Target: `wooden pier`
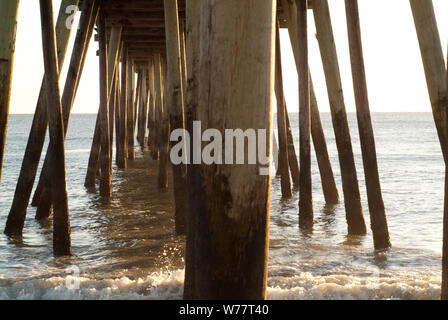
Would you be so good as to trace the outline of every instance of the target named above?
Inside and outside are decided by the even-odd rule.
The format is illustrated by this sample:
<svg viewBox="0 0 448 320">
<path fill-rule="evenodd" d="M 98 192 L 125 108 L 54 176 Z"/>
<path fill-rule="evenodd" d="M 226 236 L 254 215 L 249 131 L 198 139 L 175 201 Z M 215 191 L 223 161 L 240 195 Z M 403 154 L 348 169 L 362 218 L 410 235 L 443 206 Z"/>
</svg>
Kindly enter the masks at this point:
<svg viewBox="0 0 448 320">
<path fill-rule="evenodd" d="M 311 142 L 314 146 L 326 202 L 332 205 L 340 201 L 329 156 L 308 62 L 308 13 L 313 13 L 327 88 L 342 180 L 342 191 L 346 214 L 348 235 L 364 235 L 366 230 L 337 54 L 327 0 L 215 0 L 62 0 L 58 18 L 54 21 L 52 0 L 40 0 L 45 73 L 5 231 L 11 237 L 21 237 L 29 203 L 37 207 L 36 219 L 48 219 L 53 212 L 54 254 L 58 256 L 71 254 L 69 207 L 66 182 L 64 140 L 91 39 L 98 42 L 99 105 L 89 160 L 86 164 L 85 186 L 92 192 L 98 192 L 106 202 L 113 198 L 112 183 L 113 143 L 115 139 L 116 166 L 126 171 L 127 163 L 135 159 L 135 147 L 150 151 L 153 159 L 159 161 L 158 181 L 152 181 L 163 193 L 172 182 L 174 189 L 175 229 L 178 234 L 186 234 L 185 279 L 184 298 L 191 299 L 264 299 L 266 295 L 269 231 L 270 175 L 260 175 L 260 164 L 227 165 L 222 162 L 207 164 L 196 160 L 199 151 L 192 147 L 195 121 L 200 121 L 202 130 L 213 129 L 224 136 L 227 129 L 264 130 L 269 134 L 264 144 L 271 151 L 273 120 L 273 96 L 277 98 L 279 166 L 278 170 L 283 198 L 287 198 L 299 191 L 298 218 L 300 228 L 311 231 L 314 219 L 311 166 Z M 349 44 L 358 122 L 374 249 L 385 250 L 391 246 L 377 163 L 374 132 L 370 113 L 357 0 L 345 0 Z M 447 140 L 448 76 L 431 0 L 410 0 L 420 46 L 436 125 L 446 163 L 448 159 Z M 15 33 L 19 0 L 0 1 L 0 177 L 6 133 L 13 68 Z M 299 145 L 295 146 L 284 95 L 281 54 L 280 29 L 288 29 L 299 80 Z M 68 6 L 79 6 L 81 13 L 65 86 L 60 90 L 58 80 L 64 62 L 71 31 L 66 25 Z M 448 202 L 445 198 L 442 297 L 448 300 Z M 50 142 L 40 177 L 36 179 L 47 128 L 50 134 Z M 170 151 L 183 142 L 184 161 L 176 163 L 170 161 Z M 178 141 L 170 140 L 171 132 L 184 130 Z M 214 156 L 225 154 L 223 150 L 214 150 Z M 38 186 L 31 196 L 35 180 Z M 171 162 L 172 180 L 169 175 Z"/>
</svg>

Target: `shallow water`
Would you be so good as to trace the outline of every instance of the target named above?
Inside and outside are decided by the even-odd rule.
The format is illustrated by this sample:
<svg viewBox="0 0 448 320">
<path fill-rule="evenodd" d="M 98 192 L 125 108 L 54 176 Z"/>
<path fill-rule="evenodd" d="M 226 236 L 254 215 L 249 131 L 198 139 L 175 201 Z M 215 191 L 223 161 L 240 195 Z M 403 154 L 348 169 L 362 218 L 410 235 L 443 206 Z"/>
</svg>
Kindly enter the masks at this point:
<svg viewBox="0 0 448 320">
<path fill-rule="evenodd" d="M 399 114 L 373 114 L 381 182 L 393 248 L 387 252 L 375 253 L 370 229 L 365 237 L 348 237 L 343 202 L 333 207 L 325 207 L 318 169 L 313 153 L 313 180 L 315 225 L 312 233 L 302 233 L 298 227 L 298 194 L 288 201 L 281 200 L 279 179 L 272 179 L 268 298 L 273 299 L 439 299 L 440 292 L 444 166 L 431 113 Z M 160 194 L 156 188 L 157 164 L 151 160 L 146 152 L 137 151 L 137 160 L 129 163 L 128 171 L 119 171 L 114 166 L 113 187 L 113 201 L 105 206 L 97 194 L 88 193 L 83 186 L 96 115 L 73 115 L 71 121 L 66 143 L 66 155 L 73 252 L 72 258 L 54 258 L 52 254 L 52 236 L 51 221 L 40 223 L 34 220 L 35 208 L 29 207 L 22 241 L 15 241 L 0 234 L 0 299 L 175 299 L 182 298 L 185 238 L 174 234 L 172 191 Z M 10 119 L 0 194 L 0 229 L 3 229 L 9 212 L 32 119 L 29 115 L 11 115 Z M 351 131 L 366 222 L 369 218 L 355 114 L 349 114 Z M 329 151 L 340 195 L 342 191 L 335 141 L 329 114 L 322 114 Z M 291 116 L 295 139 L 298 139 L 297 114 Z M 70 284 L 79 269 L 79 288 L 72 288 Z"/>
</svg>

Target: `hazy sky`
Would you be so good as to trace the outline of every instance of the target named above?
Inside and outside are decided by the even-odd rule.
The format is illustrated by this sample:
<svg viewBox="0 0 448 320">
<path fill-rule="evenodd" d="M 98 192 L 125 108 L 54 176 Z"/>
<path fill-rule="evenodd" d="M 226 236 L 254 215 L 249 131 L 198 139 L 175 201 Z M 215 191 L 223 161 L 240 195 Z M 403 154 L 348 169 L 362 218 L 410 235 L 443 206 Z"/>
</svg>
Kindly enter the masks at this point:
<svg viewBox="0 0 448 320">
<path fill-rule="evenodd" d="M 386 112 L 431 111 L 416 34 L 408 0 L 379 1 L 375 0 L 359 0 L 360 18 L 371 111 L 376 112 Z M 40 20 L 39 1 L 33 0 L 22 0 L 20 4 L 10 113 L 34 113 L 37 98 L 43 75 L 43 65 Z M 347 111 L 351 112 L 355 111 L 348 46 L 344 0 L 329 0 L 331 14 L 341 72 Z M 73 113 L 96 113 L 99 105 L 97 43 L 92 41 L 74 107 Z M 329 107 L 320 55 L 316 38 L 312 12 L 309 10 L 309 29 L 310 65 L 320 110 L 328 113 Z M 289 112 L 298 112 L 297 83 L 297 76 L 287 32 L 282 30 L 281 36 L 285 89 Z M 446 56 L 448 33 L 448 0 L 433 0 L 445 57 Z M 74 29 L 61 78 L 61 91 L 63 86 L 75 35 Z M 55 20 L 60 6 L 60 0 L 54 0 Z"/>
</svg>

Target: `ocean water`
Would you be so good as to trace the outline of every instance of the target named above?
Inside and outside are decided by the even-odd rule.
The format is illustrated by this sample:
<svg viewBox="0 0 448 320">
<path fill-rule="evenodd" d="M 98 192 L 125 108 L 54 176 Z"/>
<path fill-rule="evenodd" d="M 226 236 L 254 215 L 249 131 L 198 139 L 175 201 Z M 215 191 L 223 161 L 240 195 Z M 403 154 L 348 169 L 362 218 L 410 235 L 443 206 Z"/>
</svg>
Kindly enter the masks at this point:
<svg viewBox="0 0 448 320">
<path fill-rule="evenodd" d="M 386 252 L 374 253 L 371 232 L 361 237 L 348 237 L 343 202 L 333 207 L 325 207 L 316 160 L 313 153 L 313 181 L 315 224 L 312 233 L 302 233 L 298 227 L 298 194 L 288 201 L 281 200 L 279 179 L 274 177 L 272 181 L 268 293 L 268 299 L 438 299 L 440 295 L 444 167 L 431 113 L 373 113 L 380 176 L 393 248 Z M 0 233 L 0 299 L 181 299 L 183 290 L 185 238 L 174 234 L 172 190 L 160 194 L 156 188 L 157 166 L 144 151 L 137 150 L 137 159 L 129 164 L 128 170 L 120 171 L 114 166 L 112 203 L 104 204 L 97 194 L 87 192 L 83 186 L 95 120 L 95 115 L 73 115 L 66 141 L 66 157 L 70 214 L 71 218 L 73 255 L 69 258 L 54 258 L 52 254 L 52 234 L 51 221 L 37 222 L 34 218 L 35 208 L 29 206 L 22 241 L 13 240 Z M 10 119 L 0 192 L 0 229 L 3 230 L 11 204 L 32 119 L 30 115 L 11 115 Z M 350 126 L 366 223 L 369 218 L 362 163 L 355 114 L 349 114 Z M 341 199 L 342 189 L 334 135 L 329 114 L 323 113 L 322 118 L 332 164 Z M 292 114 L 291 119 L 297 147 L 298 134 L 297 114 Z"/>
</svg>

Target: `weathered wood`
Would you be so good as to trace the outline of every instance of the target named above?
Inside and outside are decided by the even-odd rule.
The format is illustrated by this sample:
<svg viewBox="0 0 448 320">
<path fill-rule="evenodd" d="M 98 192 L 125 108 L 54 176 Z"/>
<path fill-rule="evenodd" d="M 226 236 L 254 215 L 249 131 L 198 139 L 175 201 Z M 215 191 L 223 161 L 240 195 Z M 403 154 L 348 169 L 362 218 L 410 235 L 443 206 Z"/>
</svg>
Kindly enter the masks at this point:
<svg viewBox="0 0 448 320">
<path fill-rule="evenodd" d="M 375 142 L 369 104 L 362 46 L 358 6 L 358 0 L 345 0 L 347 23 L 350 53 L 352 74 L 354 89 L 359 132 L 367 192 L 369 211 L 375 249 L 385 249 L 391 246 L 385 210 L 381 190 L 380 180 L 378 170 Z"/>
<path fill-rule="evenodd" d="M 99 115 L 96 120 L 94 133 L 91 150 L 89 157 L 89 162 L 85 182 L 85 188 L 93 188 L 95 184 L 95 180 L 98 169 L 100 167 L 99 163 L 100 159 L 99 155 L 101 154 L 101 137 L 99 136 L 102 132 L 100 127 L 101 121 Z M 115 50 L 109 50 L 109 53 L 107 55 L 107 62 L 108 74 L 106 80 L 111 84 L 115 72 L 115 68 L 119 54 L 119 44 L 121 40 L 121 27 L 115 27 L 111 29 L 111 34 L 108 47 L 105 45 L 105 50 L 113 48 Z M 109 100 L 111 96 L 111 93 L 113 86 L 108 86 L 106 103 L 109 104 Z M 101 102 L 100 105 L 99 111 L 101 108 Z M 110 156 L 109 159 L 113 159 Z"/>
<path fill-rule="evenodd" d="M 134 109 L 135 76 L 134 69 L 134 65 L 129 56 L 128 59 L 128 77 L 127 82 L 128 80 L 127 88 L 128 86 L 127 97 L 127 154 L 127 158 L 131 160 L 135 160 L 134 139 L 134 116 L 135 118 Z"/>
<path fill-rule="evenodd" d="M 445 193 L 443 227 L 442 270 L 441 299 L 448 300 L 448 144 L 448 107 L 448 77 L 442 49 L 440 37 L 432 1 L 428 0 L 419 0 L 421 1 L 410 0 L 411 9 L 413 14 L 414 22 L 419 43 L 426 79 L 428 91 L 435 123 L 445 164 Z"/>
<path fill-rule="evenodd" d="M 444 193 L 445 197 L 444 204 L 443 230 L 443 236 L 442 257 L 442 271 L 441 294 L 441 300 L 448 300 L 448 164 L 445 162 L 445 188 Z M 447 89 L 448 93 L 448 69 L 447 69 L 446 77 Z M 447 66 L 448 68 L 448 57 L 447 59 Z M 448 101 L 447 103 L 447 109 L 448 107 Z"/>
<path fill-rule="evenodd" d="M 143 151 L 146 144 L 146 125 L 148 106 L 148 89 L 147 82 L 148 70 L 146 67 L 142 72 L 142 79 L 140 99 L 139 110 L 139 114 L 138 133 L 140 145 Z"/>
<path fill-rule="evenodd" d="M 149 63 L 149 93 L 150 97 L 149 101 L 148 124 L 149 131 L 148 138 L 148 146 L 149 146 L 154 160 L 158 159 L 157 158 L 156 153 L 156 146 L 155 142 L 156 138 L 156 117 L 155 113 L 156 111 L 155 104 L 156 106 L 155 99 L 155 72 L 154 59 L 151 59 Z"/>
<path fill-rule="evenodd" d="M 170 125 L 171 132 L 177 129 L 185 129 L 184 118 L 182 75 L 181 52 L 179 26 L 178 7 L 177 0 L 164 0 L 165 24 L 167 50 L 167 72 L 166 85 L 167 89 L 166 104 L 169 107 Z M 175 227 L 178 234 L 185 233 L 186 218 L 188 207 L 188 201 L 186 155 L 183 155 L 185 163 L 177 164 L 172 163 L 173 179 L 175 206 Z M 175 141 L 171 141 L 171 148 L 179 142 Z M 183 141 L 185 144 L 185 137 Z"/>
<path fill-rule="evenodd" d="M 275 14 L 276 1 L 241 0 L 219 0 L 212 3 L 208 1 L 200 1 L 201 22 L 200 27 L 200 57 L 198 118 L 201 122 L 203 129 L 214 128 L 224 134 L 224 130 L 239 128 L 244 131 L 249 128 L 264 129 L 268 135 L 266 141 L 267 153 L 270 149 L 270 136 L 272 125 L 272 99 L 274 82 Z M 270 176 L 259 175 L 259 166 L 246 164 L 240 165 L 201 164 L 203 201 L 202 208 L 196 211 L 195 228 L 198 236 L 191 239 L 196 251 L 191 262 L 194 282 L 190 298 L 197 299 L 264 299 L 266 295 Z"/>
<path fill-rule="evenodd" d="M 95 187 L 95 181 L 97 174 L 99 166 L 101 145 L 100 144 L 100 114 L 98 110 L 95 126 L 94 133 L 92 141 L 91 150 L 89 157 L 87 172 L 84 185 L 86 188 L 91 189 Z"/>
<path fill-rule="evenodd" d="M 158 136 L 159 148 L 159 157 L 158 180 L 158 187 L 160 191 L 165 191 L 168 187 L 168 176 L 169 154 L 169 146 L 170 126 L 168 110 L 165 103 L 166 99 L 166 87 L 165 82 L 167 77 L 166 70 L 166 65 L 165 58 L 160 55 L 156 55 L 156 61 L 159 60 L 159 64 L 160 72 L 156 81 L 156 94 L 158 94 L 158 97 L 160 105 L 160 123 Z M 160 93 L 157 93 L 158 89 Z"/>
<path fill-rule="evenodd" d="M 5 234 L 12 235 L 21 235 L 32 190 L 45 140 L 46 131 L 48 126 L 45 81 L 45 77 L 42 82 L 30 132 L 25 150 L 12 204 L 8 217 L 5 229 Z M 66 11 L 67 6 L 77 5 L 79 0 L 62 0 L 56 25 L 56 35 L 58 64 L 60 69 L 62 69 L 71 33 L 72 28 L 67 28 L 66 23 L 71 13 Z M 35 205 L 38 204 L 37 199 Z"/>
<path fill-rule="evenodd" d="M 107 85 L 112 88 L 110 92 L 109 105 L 109 132 L 110 148 L 109 153 L 110 151 L 110 157 L 111 161 L 110 162 L 111 170 L 112 170 L 113 148 L 114 135 L 115 123 L 115 113 L 117 101 L 117 73 L 116 71 L 112 79 L 112 82 Z"/>
<path fill-rule="evenodd" d="M 297 0 L 297 45 L 299 49 L 298 54 L 298 61 L 297 65 L 299 82 L 299 128 L 300 146 L 299 157 L 301 173 L 300 178 L 299 211 L 299 226 L 303 228 L 310 228 L 313 224 L 313 209 L 312 186 L 311 163 L 311 143 L 310 104 L 310 87 L 309 76 L 308 53 L 307 18 L 307 0 Z"/>
<path fill-rule="evenodd" d="M 187 70 L 186 51 L 186 31 L 185 22 L 181 20 L 180 23 L 180 41 L 181 63 L 182 81 L 183 91 L 184 107 L 185 109 L 186 99 L 186 92 L 185 94 L 187 83 L 188 74 Z"/>
<path fill-rule="evenodd" d="M 6 139 L 9 113 L 10 99 L 12 82 L 14 59 L 15 45 L 16 39 L 17 21 L 19 4 L 19 0 L 9 0 L 0 2 L 0 180 L 1 182 L 2 169 Z"/>
<path fill-rule="evenodd" d="M 279 28 L 279 24 L 277 21 L 276 32 L 276 40 L 275 63 L 275 90 L 277 105 L 277 123 L 279 139 L 278 156 L 278 173 L 281 179 L 281 190 L 283 198 L 290 198 L 292 194 L 291 184 L 289 171 L 287 134 L 285 114 L 285 100 L 283 92 L 283 80 L 282 65 L 281 52 Z"/>
<path fill-rule="evenodd" d="M 322 60 L 325 75 L 332 119 L 339 159 L 345 206 L 348 229 L 348 234 L 361 235 L 366 233 L 366 227 L 362 209 L 360 194 L 351 140 L 349 126 L 346 112 L 337 54 L 335 44 L 328 4 L 327 0 L 313 0 L 313 10 L 318 42 Z"/>
<path fill-rule="evenodd" d="M 79 26 L 75 40 L 74 46 L 61 101 L 64 125 L 64 140 L 67 133 L 71 112 L 79 83 L 82 73 L 85 60 L 99 9 L 98 1 L 94 0 L 89 0 L 84 3 L 83 11 L 80 19 Z M 50 217 L 52 203 L 51 194 L 50 177 L 48 171 L 50 153 L 48 148 L 36 190 L 35 195 L 39 200 L 35 218 L 39 220 Z"/>
<path fill-rule="evenodd" d="M 441 292 L 441 300 L 448 300 L 448 165 L 445 163 L 445 177 L 444 200 L 443 224 L 443 234 L 442 257 L 442 271 Z"/>
<path fill-rule="evenodd" d="M 42 39 L 44 58 L 44 63 L 46 84 L 47 110 L 49 127 L 50 145 L 50 162 L 49 171 L 51 178 L 51 191 L 54 204 L 53 233 L 53 251 L 56 256 L 71 255 L 70 222 L 68 208 L 68 202 L 65 169 L 64 127 L 62 116 L 62 110 L 58 80 L 59 76 L 57 53 L 55 31 L 54 27 L 52 1 L 50 0 L 40 0 L 40 4 L 42 31 Z"/>
<path fill-rule="evenodd" d="M 322 187 L 326 204 L 335 204 L 339 202 L 339 196 L 335 181 L 333 172 L 330 161 L 326 142 L 319 112 L 317 101 L 313 87 L 313 83 L 310 76 L 310 84 L 311 88 L 310 92 L 311 116 L 311 132 L 320 174 Z"/>
<path fill-rule="evenodd" d="M 184 299 L 193 299 L 196 295 L 195 263 L 197 263 L 195 256 L 197 251 L 195 247 L 197 241 L 196 239 L 198 230 L 197 223 L 198 212 L 204 212 L 204 202 L 202 190 L 202 181 L 200 171 L 200 164 L 194 164 L 192 160 L 193 148 L 193 143 L 190 143 L 189 155 L 187 156 L 190 161 L 187 168 L 188 172 L 187 178 L 189 203 L 189 210 L 187 210 L 185 268 L 184 292 L 183 295 Z M 199 12 L 201 0 L 186 0 L 186 50 L 188 54 L 186 57 L 186 63 L 187 75 L 185 99 L 185 124 L 187 132 L 193 135 L 193 121 L 198 119 L 197 111 L 198 101 L 198 87 L 199 55 L 200 49 L 199 44 L 200 14 Z"/>
<path fill-rule="evenodd" d="M 410 0 L 415 26 L 420 48 L 432 110 L 435 123 L 443 154 L 444 159 L 448 164 L 448 140 L 447 123 L 448 119 L 446 107 L 448 99 L 447 83 L 446 76 L 446 69 L 441 42 L 436 19 L 432 0 Z"/>
<path fill-rule="evenodd" d="M 138 71 L 137 90 L 136 107 L 135 105 L 136 113 L 136 121 L 134 124 L 136 132 L 136 137 L 138 142 L 140 143 L 141 133 L 141 124 L 143 111 L 142 110 L 142 94 L 143 74 L 143 70 L 141 69 Z"/>
<path fill-rule="evenodd" d="M 110 141 L 109 113 L 108 94 L 109 90 L 108 86 L 109 82 L 107 57 L 108 55 L 106 49 L 106 39 L 105 18 L 101 12 L 100 14 L 98 24 L 99 43 L 100 87 L 100 106 L 99 111 L 100 115 L 99 119 L 100 129 L 100 166 L 101 170 L 100 185 L 100 195 L 104 197 L 111 197 L 111 178 L 110 155 Z"/>
<path fill-rule="evenodd" d="M 121 90 L 120 95 L 119 118 L 119 122 L 117 140 L 117 167 L 123 169 L 127 168 L 127 113 L 128 115 L 127 109 L 128 95 L 127 93 L 128 89 L 127 84 L 128 86 L 128 52 L 125 46 L 122 53 L 121 74 Z"/>
</svg>

